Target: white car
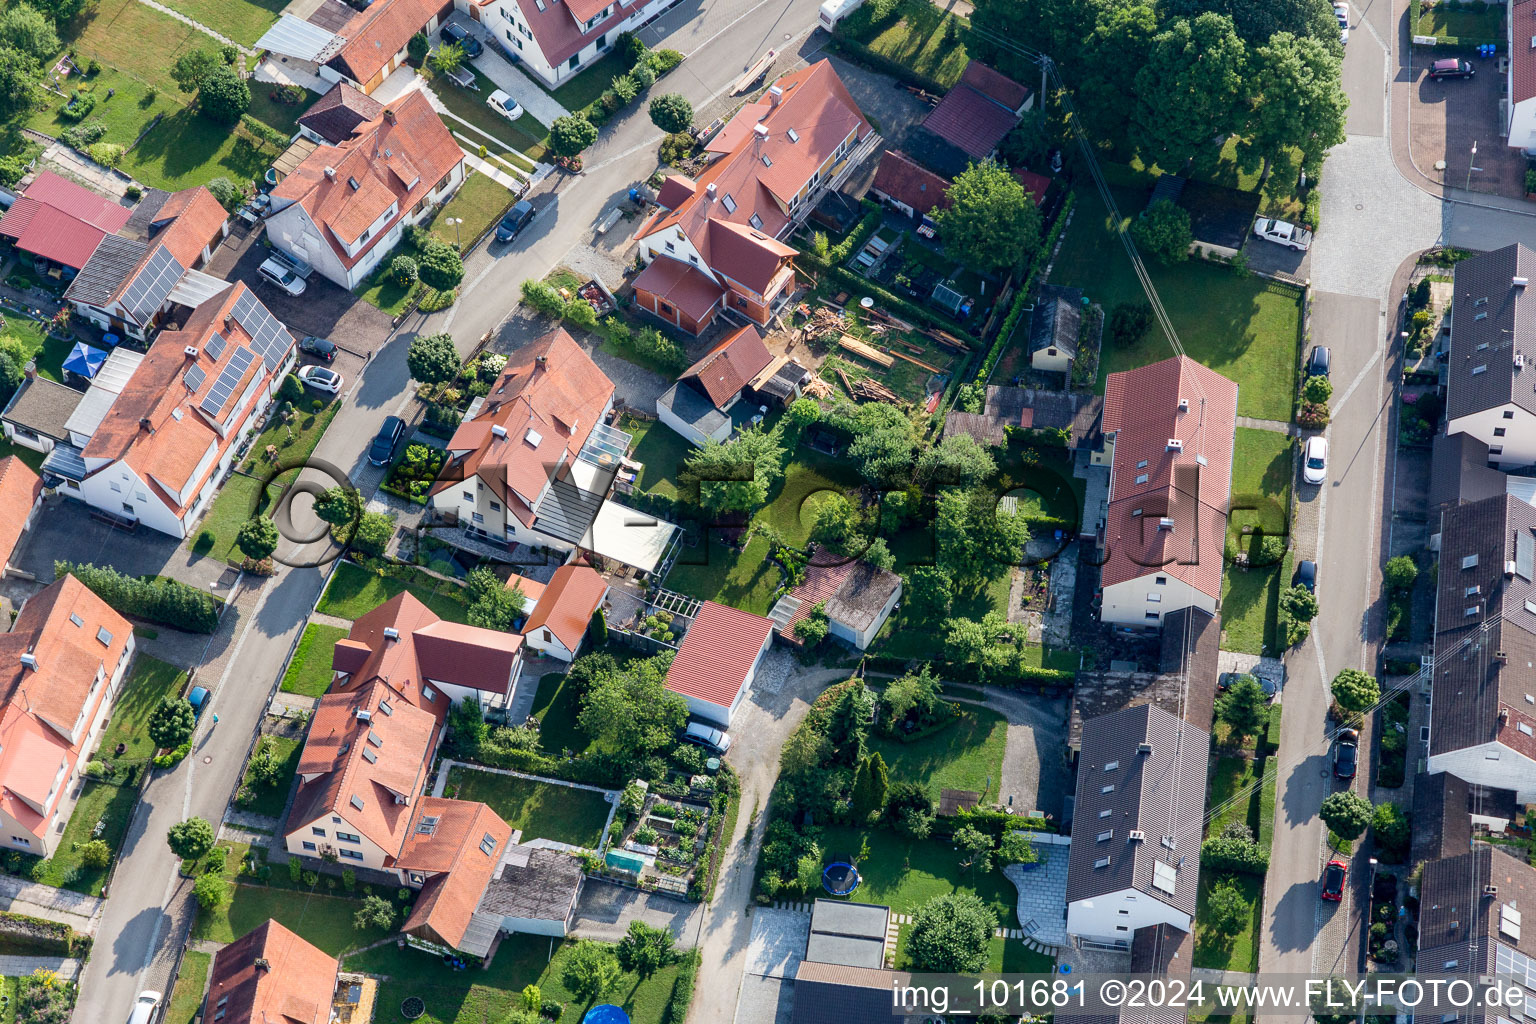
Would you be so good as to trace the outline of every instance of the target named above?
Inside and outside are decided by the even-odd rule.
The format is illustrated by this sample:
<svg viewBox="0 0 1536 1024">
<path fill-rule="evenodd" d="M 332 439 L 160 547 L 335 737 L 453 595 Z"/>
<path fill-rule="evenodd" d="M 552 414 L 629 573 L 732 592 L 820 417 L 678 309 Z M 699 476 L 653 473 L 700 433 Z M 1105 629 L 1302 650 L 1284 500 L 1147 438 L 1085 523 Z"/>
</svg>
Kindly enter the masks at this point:
<svg viewBox="0 0 1536 1024">
<path fill-rule="evenodd" d="M 691 721 L 686 728 L 683 737 L 686 741 L 712 749 L 723 756 L 729 751 L 732 742 L 730 734 L 705 723 L 697 721 Z"/>
<path fill-rule="evenodd" d="M 514 121 L 523 116 L 524 111 L 519 103 L 503 90 L 495 90 L 487 99 L 487 104 L 498 113 L 510 120 Z"/>
<path fill-rule="evenodd" d="M 258 267 L 258 273 L 264 280 L 292 296 L 299 296 L 305 291 L 306 283 L 293 269 L 275 258 L 269 258 Z"/>
<path fill-rule="evenodd" d="M 342 386 L 344 378 L 338 373 L 326 367 L 315 365 L 306 365 L 297 372 L 297 376 L 304 384 L 317 390 L 334 394 L 339 392 Z"/>
<path fill-rule="evenodd" d="M 138 995 L 134 1007 L 128 1020 L 128 1024 L 147 1024 L 152 1019 L 162 1000 L 162 993 L 151 990 L 145 990 Z"/>
<path fill-rule="evenodd" d="M 1349 40 L 1349 30 L 1347 26 L 1341 26 L 1340 33 L 1341 45 L 1346 46 Z"/>
<path fill-rule="evenodd" d="M 1327 474 L 1328 443 L 1325 437 L 1318 435 L 1308 439 L 1303 454 L 1303 481 L 1309 484 L 1320 485 L 1325 482 Z"/>
<path fill-rule="evenodd" d="M 1254 233 L 1257 237 L 1301 251 L 1309 249 L 1312 239 L 1312 232 L 1285 221 L 1269 218 L 1259 218 L 1254 225 Z"/>
</svg>

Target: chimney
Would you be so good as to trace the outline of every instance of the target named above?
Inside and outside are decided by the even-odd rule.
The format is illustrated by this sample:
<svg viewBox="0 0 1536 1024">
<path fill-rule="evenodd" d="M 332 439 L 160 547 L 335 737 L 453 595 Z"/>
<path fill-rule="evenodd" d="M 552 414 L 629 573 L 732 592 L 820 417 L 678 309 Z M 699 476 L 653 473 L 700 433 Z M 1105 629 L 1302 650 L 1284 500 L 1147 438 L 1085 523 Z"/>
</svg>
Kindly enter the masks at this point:
<svg viewBox="0 0 1536 1024">
<path fill-rule="evenodd" d="M 386 108 L 383 112 L 383 117 L 386 122 L 391 125 L 397 125 L 397 118 L 395 112 L 390 108 Z"/>
<path fill-rule="evenodd" d="M 756 138 L 756 141 L 760 143 L 766 139 L 769 133 L 767 127 L 760 123 L 753 126 L 753 131 Z"/>
<path fill-rule="evenodd" d="M 38 671 L 38 663 L 33 653 L 29 651 L 20 654 L 20 661 L 22 665 L 35 671 Z"/>
<path fill-rule="evenodd" d="M 271 966 L 269 960 L 263 957 L 254 959 L 254 967 L 258 970 L 270 970 Z"/>
<path fill-rule="evenodd" d="M 29 360 L 26 364 L 23 370 L 24 376 L 26 380 L 35 380 L 37 376 L 36 360 Z"/>
<path fill-rule="evenodd" d="M 188 345 L 184 347 L 184 355 L 190 358 L 194 359 L 198 356 L 199 350 L 197 346 Z"/>
<path fill-rule="evenodd" d="M 706 193 L 707 201 L 712 202 L 716 201 L 717 189 L 715 183 L 711 183 L 706 186 Z"/>
<path fill-rule="evenodd" d="M 1516 276 L 1512 278 L 1512 286 L 1516 288 L 1523 288 L 1527 286 L 1528 282 L 1528 278 L 1523 276 Z"/>
<path fill-rule="evenodd" d="M 775 85 L 768 90 L 768 94 L 770 107 L 777 107 L 782 100 L 783 92 L 782 87 Z"/>
<path fill-rule="evenodd" d="M 541 354 L 536 357 L 536 366 L 540 368 L 547 368 L 547 355 Z M 713 191 L 713 186 L 711 186 L 711 191 Z"/>
<path fill-rule="evenodd" d="M 147 416 L 140 419 L 139 424 L 140 428 L 146 432 L 153 433 L 151 421 Z"/>
<path fill-rule="evenodd" d="M 323 170 L 327 178 L 334 181 L 336 174 L 335 168 L 328 166 Z"/>
<path fill-rule="evenodd" d="M 383 634 L 386 639 L 393 640 L 398 640 L 400 637 L 399 631 L 394 627 L 385 627 Z"/>
<path fill-rule="evenodd" d="M 232 330 L 232 329 L 236 322 L 233 313 L 228 313 L 224 318 L 224 326 L 226 331 Z"/>
</svg>

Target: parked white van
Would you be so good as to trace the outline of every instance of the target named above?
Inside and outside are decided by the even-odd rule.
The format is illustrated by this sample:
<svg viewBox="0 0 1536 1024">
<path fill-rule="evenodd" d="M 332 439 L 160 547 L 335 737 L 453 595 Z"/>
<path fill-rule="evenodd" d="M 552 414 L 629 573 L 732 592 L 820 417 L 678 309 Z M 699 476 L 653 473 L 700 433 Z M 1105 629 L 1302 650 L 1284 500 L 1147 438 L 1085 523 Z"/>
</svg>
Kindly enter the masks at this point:
<svg viewBox="0 0 1536 1024">
<path fill-rule="evenodd" d="M 825 0 L 820 7 L 818 21 L 820 26 L 830 32 L 834 29 L 839 22 L 859 8 L 865 0 Z"/>
<path fill-rule="evenodd" d="M 161 1002 L 162 994 L 155 991 L 147 990 L 140 993 L 128 1020 L 128 1024 L 149 1024 Z"/>
</svg>

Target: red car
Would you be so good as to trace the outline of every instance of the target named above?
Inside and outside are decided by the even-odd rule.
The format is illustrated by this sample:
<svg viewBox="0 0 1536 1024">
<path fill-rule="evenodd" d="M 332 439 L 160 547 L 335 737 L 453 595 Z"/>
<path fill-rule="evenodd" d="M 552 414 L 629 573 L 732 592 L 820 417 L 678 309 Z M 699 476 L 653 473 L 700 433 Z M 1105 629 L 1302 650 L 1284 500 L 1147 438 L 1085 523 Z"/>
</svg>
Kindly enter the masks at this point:
<svg viewBox="0 0 1536 1024">
<path fill-rule="evenodd" d="M 1324 901 L 1341 902 L 1346 878 L 1349 869 L 1347 864 L 1336 859 L 1330 861 L 1325 870 L 1321 895 Z"/>
</svg>

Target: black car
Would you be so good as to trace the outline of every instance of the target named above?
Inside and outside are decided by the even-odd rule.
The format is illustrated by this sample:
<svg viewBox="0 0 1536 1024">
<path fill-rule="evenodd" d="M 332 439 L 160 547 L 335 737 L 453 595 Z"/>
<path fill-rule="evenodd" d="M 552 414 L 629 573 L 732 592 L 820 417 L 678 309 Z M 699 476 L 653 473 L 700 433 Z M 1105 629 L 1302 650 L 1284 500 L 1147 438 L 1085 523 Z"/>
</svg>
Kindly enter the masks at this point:
<svg viewBox="0 0 1536 1024">
<path fill-rule="evenodd" d="M 302 351 L 326 362 L 334 361 L 337 349 L 336 345 L 330 340 L 316 336 L 306 336 L 299 343 L 298 348 Z"/>
<path fill-rule="evenodd" d="M 483 44 L 460 25 L 452 22 L 443 26 L 441 33 L 442 39 L 446 42 L 459 44 L 469 59 L 476 59 L 483 51 Z"/>
<path fill-rule="evenodd" d="M 1358 750 L 1359 732 L 1353 729 L 1342 729 L 1338 735 L 1334 757 L 1334 774 L 1336 778 L 1348 780 L 1356 775 L 1358 764 Z"/>
<path fill-rule="evenodd" d="M 1432 79 L 1451 79 L 1455 78 L 1464 79 L 1473 77 L 1475 69 L 1469 61 L 1452 58 L 1435 60 L 1430 68 L 1428 77 Z"/>
<path fill-rule="evenodd" d="M 503 243 L 511 241 L 529 222 L 532 218 L 534 208 L 528 200 L 521 200 L 512 207 L 498 224 L 496 230 L 496 240 Z"/>
<path fill-rule="evenodd" d="M 1303 587 L 1310 592 L 1315 593 L 1317 567 L 1315 562 L 1311 560 L 1304 560 L 1298 563 L 1295 575 L 1294 585 Z"/>
<path fill-rule="evenodd" d="M 403 434 L 405 425 L 403 420 L 398 416 L 390 415 L 385 418 L 380 430 L 372 442 L 368 457 L 371 464 L 375 466 L 386 466 L 393 458 L 396 446 Z"/>
<path fill-rule="evenodd" d="M 1313 347 L 1306 364 L 1306 373 L 1307 377 L 1316 376 L 1328 377 L 1330 368 L 1330 350 L 1325 346 L 1318 345 Z"/>
</svg>

